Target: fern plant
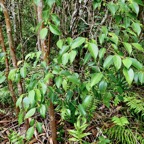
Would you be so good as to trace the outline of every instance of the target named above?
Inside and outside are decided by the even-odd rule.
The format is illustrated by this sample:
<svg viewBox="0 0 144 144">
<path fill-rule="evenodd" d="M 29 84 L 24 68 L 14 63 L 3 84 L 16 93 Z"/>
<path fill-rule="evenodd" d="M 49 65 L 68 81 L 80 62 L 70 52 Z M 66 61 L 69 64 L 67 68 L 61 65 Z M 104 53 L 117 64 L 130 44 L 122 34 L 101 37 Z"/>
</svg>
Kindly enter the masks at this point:
<svg viewBox="0 0 144 144">
<path fill-rule="evenodd" d="M 134 132 L 130 129 L 120 126 L 114 126 L 106 130 L 105 131 L 106 135 L 107 133 L 108 138 L 112 140 L 113 142 L 113 144 L 117 144 L 115 143 L 122 144 L 139 144 L 137 143 L 142 144 L 144 144 L 144 138 L 138 133 Z"/>
<path fill-rule="evenodd" d="M 128 97 L 124 97 L 124 103 L 125 101 L 127 106 L 128 105 L 132 111 L 133 109 L 134 111 L 134 112 L 138 114 L 139 113 L 141 112 L 143 117 L 144 115 L 144 99 L 140 98 L 139 99 L 135 96 L 126 96 Z"/>
<path fill-rule="evenodd" d="M 10 131 L 10 135 L 9 133 L 8 137 L 11 144 L 24 144 L 24 140 L 22 136 L 18 133 L 14 131 Z"/>
<path fill-rule="evenodd" d="M 122 116 L 124 117 L 119 118 L 115 116 L 112 118 L 112 120 L 115 124 L 119 126 L 123 126 L 129 124 L 129 123 L 126 117 Z"/>
</svg>

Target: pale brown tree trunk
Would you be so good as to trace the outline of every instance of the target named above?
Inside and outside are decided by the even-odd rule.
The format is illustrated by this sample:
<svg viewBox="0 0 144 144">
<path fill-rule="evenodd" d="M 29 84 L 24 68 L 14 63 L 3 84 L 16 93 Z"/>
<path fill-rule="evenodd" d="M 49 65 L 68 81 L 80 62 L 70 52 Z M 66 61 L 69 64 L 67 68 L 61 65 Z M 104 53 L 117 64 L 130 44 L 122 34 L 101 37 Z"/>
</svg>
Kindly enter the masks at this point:
<svg viewBox="0 0 144 144">
<path fill-rule="evenodd" d="M 4 15 L 6 24 L 6 28 L 8 39 L 9 44 L 10 52 L 11 57 L 14 68 L 18 69 L 16 68 L 18 68 L 17 63 L 16 54 L 15 53 L 13 41 L 11 27 L 11 25 L 8 12 L 4 5 L 4 1 L 2 0 L 0 0 L 0 4 L 3 10 Z M 18 89 L 19 95 L 23 94 L 23 87 L 21 82 L 22 81 L 18 82 Z"/>
<path fill-rule="evenodd" d="M 54 144 L 57 144 L 57 137 L 56 124 L 55 115 L 53 103 L 50 100 L 50 104 L 48 109 L 49 109 L 50 125 L 52 136 L 52 140 Z M 48 48 L 46 44 L 46 39 L 42 40 L 44 39 L 40 39 L 40 43 L 43 57 L 43 59 L 49 66 L 50 61 L 49 61 L 50 45 L 50 34 L 49 32 L 48 41 Z M 40 38 L 40 31 L 43 27 L 44 29 L 44 26 L 42 16 L 43 2 L 44 1 L 40 0 L 38 7 L 37 6 L 37 11 L 38 23 L 42 23 L 40 28 L 39 30 L 39 34 L 38 34 Z M 48 85 L 51 85 L 51 83 L 48 83 Z"/>
<path fill-rule="evenodd" d="M 16 108 L 16 100 L 17 100 L 14 90 L 13 86 L 12 81 L 8 79 L 9 69 L 9 62 L 7 53 L 6 48 L 4 42 L 3 34 L 2 33 L 2 29 L 0 25 L 0 42 L 2 49 L 2 50 L 5 54 L 5 64 L 6 68 L 5 73 L 7 79 L 9 91 L 10 91 L 10 94 L 14 103 L 16 111 L 17 116 L 18 116 L 19 110 L 19 108 Z"/>
</svg>

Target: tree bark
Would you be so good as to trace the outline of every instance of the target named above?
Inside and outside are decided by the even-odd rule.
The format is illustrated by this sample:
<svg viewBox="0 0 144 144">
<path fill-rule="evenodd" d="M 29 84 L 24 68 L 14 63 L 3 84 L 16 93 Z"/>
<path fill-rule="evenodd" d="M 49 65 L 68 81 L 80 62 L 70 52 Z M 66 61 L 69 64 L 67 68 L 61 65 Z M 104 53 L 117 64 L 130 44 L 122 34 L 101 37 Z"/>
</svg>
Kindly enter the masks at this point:
<svg viewBox="0 0 144 144">
<path fill-rule="evenodd" d="M 2 49 L 2 50 L 5 54 L 5 64 L 6 68 L 5 73 L 7 79 L 9 91 L 10 91 L 10 94 L 14 103 L 17 116 L 18 116 L 19 110 L 19 108 L 16 108 L 16 103 L 17 99 L 15 94 L 13 86 L 12 81 L 8 79 L 9 69 L 9 62 L 6 48 L 4 42 L 3 34 L 2 33 L 2 29 L 0 25 L 0 42 Z"/>
<path fill-rule="evenodd" d="M 49 108 L 48 112 L 49 111 L 50 122 L 50 126 L 52 135 L 52 140 L 54 144 L 57 144 L 57 137 L 56 124 L 55 115 L 53 103 L 52 103 L 50 99 L 50 104 L 48 110 Z M 46 44 L 46 39 L 42 40 L 44 39 L 40 39 L 41 48 L 43 57 L 43 59 L 47 64 L 48 66 L 50 62 L 49 58 L 50 48 L 51 35 L 49 31 L 48 42 L 48 48 Z M 37 8 L 38 23 L 42 23 L 40 28 L 39 31 L 39 38 L 40 36 L 40 32 L 43 27 L 44 29 L 44 26 L 42 16 L 43 2 L 44 1 L 40 0 L 39 4 Z M 51 85 L 51 83 L 48 83 L 48 85 Z"/>
</svg>

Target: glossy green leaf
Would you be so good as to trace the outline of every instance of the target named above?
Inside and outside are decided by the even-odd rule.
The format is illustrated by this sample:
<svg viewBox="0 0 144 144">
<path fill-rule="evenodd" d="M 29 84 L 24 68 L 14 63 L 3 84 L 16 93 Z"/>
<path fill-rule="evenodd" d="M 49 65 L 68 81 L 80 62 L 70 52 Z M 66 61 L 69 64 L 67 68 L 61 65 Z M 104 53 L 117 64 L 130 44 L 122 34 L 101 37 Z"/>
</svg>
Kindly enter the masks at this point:
<svg viewBox="0 0 144 144">
<path fill-rule="evenodd" d="M 81 37 L 76 38 L 74 41 L 73 41 L 71 45 L 71 49 L 74 49 L 80 46 L 85 42 L 85 38 Z"/>
<path fill-rule="evenodd" d="M 139 80 L 142 85 L 144 82 L 144 72 L 139 72 L 138 77 Z"/>
<path fill-rule="evenodd" d="M 122 62 L 121 61 L 121 57 L 119 55 L 115 55 L 113 56 L 113 60 L 114 66 L 115 66 L 118 71 L 121 67 Z"/>
<path fill-rule="evenodd" d="M 124 60 L 122 61 L 124 65 L 128 70 L 132 64 L 132 62 L 130 58 L 124 58 L 126 59 L 122 59 Z"/>
<path fill-rule="evenodd" d="M 35 114 L 36 110 L 36 108 L 33 108 L 29 110 L 26 114 L 24 119 L 30 118 L 31 117 Z"/>
<path fill-rule="evenodd" d="M 60 87 L 62 83 L 62 78 L 63 77 L 59 76 L 57 77 L 56 77 L 55 81 L 57 88 L 61 88 Z"/>
<path fill-rule="evenodd" d="M 103 76 L 103 74 L 101 73 L 97 73 L 93 74 L 93 75 L 91 79 L 91 87 L 93 87 L 95 85 L 100 82 Z"/>
<path fill-rule="evenodd" d="M 40 114 L 44 119 L 46 115 L 46 106 L 42 104 L 40 108 Z"/>
<path fill-rule="evenodd" d="M 133 46 L 140 51 L 144 52 L 144 48 L 138 43 L 132 43 Z"/>
<path fill-rule="evenodd" d="M 111 55 L 109 55 L 105 60 L 103 64 L 104 69 L 111 67 L 109 66 L 113 64 L 113 56 Z"/>
<path fill-rule="evenodd" d="M 59 53 L 61 55 L 62 55 L 66 52 L 68 51 L 69 47 L 70 46 L 66 46 L 66 45 L 62 47 Z"/>
<path fill-rule="evenodd" d="M 62 49 L 64 41 L 65 40 L 61 39 L 57 42 L 57 47 L 60 49 Z"/>
<path fill-rule="evenodd" d="M 20 111 L 19 115 L 18 113 L 18 124 L 21 125 L 23 123 L 24 119 L 24 115 L 23 111 Z"/>
<path fill-rule="evenodd" d="M 40 37 L 41 39 L 45 39 L 47 35 L 48 31 L 48 29 L 47 28 L 43 28 L 40 32 Z"/>
<path fill-rule="evenodd" d="M 83 106 L 84 105 L 79 104 L 78 107 L 78 108 L 80 112 L 83 116 L 86 116 L 86 112 Z"/>
<path fill-rule="evenodd" d="M 15 77 L 17 69 L 14 69 L 10 70 L 8 77 L 8 79 L 14 81 L 15 79 Z"/>
<path fill-rule="evenodd" d="M 28 97 L 29 99 L 31 104 L 33 104 L 35 101 L 35 92 L 36 91 L 32 90 L 30 92 L 29 90 Z"/>
<path fill-rule="evenodd" d="M 97 45 L 93 43 L 89 43 L 88 45 L 88 49 L 93 58 L 96 60 L 98 53 L 99 50 L 98 49 Z"/>
<path fill-rule="evenodd" d="M 2 75 L 1 77 L 0 75 L 0 84 L 4 82 L 6 79 L 6 77 Z"/>
<path fill-rule="evenodd" d="M 106 52 L 106 48 L 101 48 L 99 51 L 99 57 L 101 60 L 104 56 Z"/>
<path fill-rule="evenodd" d="M 103 44 L 105 37 L 106 37 L 105 34 L 101 34 L 99 37 L 99 40 L 100 44 Z"/>
<path fill-rule="evenodd" d="M 132 26 L 133 29 L 137 34 L 139 36 L 141 32 L 141 28 L 139 23 L 133 23 Z"/>
<path fill-rule="evenodd" d="M 130 55 L 131 55 L 132 49 L 132 48 L 131 44 L 124 42 L 123 43 L 123 44 L 125 48 L 129 54 Z"/>
<path fill-rule="evenodd" d="M 133 1 L 142 6 L 144 6 L 144 2 L 141 0 L 133 0 Z"/>
<path fill-rule="evenodd" d="M 51 8 L 52 6 L 55 2 L 57 0 L 46 0 L 47 3 Z"/>
<path fill-rule="evenodd" d="M 137 59 L 131 58 L 129 59 L 132 61 L 132 65 L 139 70 L 142 70 L 143 66 Z"/>
<path fill-rule="evenodd" d="M 107 82 L 103 80 L 103 82 L 102 80 L 99 84 L 99 89 L 102 93 L 103 92 L 107 89 Z"/>
<path fill-rule="evenodd" d="M 112 2 L 109 2 L 108 4 L 108 8 L 112 14 L 114 16 L 117 10 L 118 10 L 118 6 Z"/>
<path fill-rule="evenodd" d="M 65 79 L 62 81 L 62 86 L 65 91 L 67 91 L 67 85 L 68 87 L 67 82 Z"/>
<path fill-rule="evenodd" d="M 74 50 L 72 50 L 69 54 L 70 63 L 72 64 L 76 56 L 77 52 Z"/>
<path fill-rule="evenodd" d="M 38 133 L 42 133 L 43 129 L 42 128 L 42 123 L 38 122 L 37 121 L 36 128 L 38 132 Z"/>
<path fill-rule="evenodd" d="M 62 64 L 65 65 L 68 63 L 69 58 L 69 54 L 68 53 L 64 53 L 66 54 L 63 54 L 62 59 Z"/>
<path fill-rule="evenodd" d="M 84 108 L 85 109 L 86 109 L 90 107 L 93 100 L 93 97 L 89 95 L 90 96 L 86 96 L 82 103 L 82 105 Z"/>
<path fill-rule="evenodd" d="M 33 137 L 34 131 L 34 127 L 31 127 L 27 130 L 26 135 L 26 139 L 29 140 Z"/>
<path fill-rule="evenodd" d="M 16 106 L 16 107 L 20 107 L 22 104 L 23 95 L 22 95 L 17 99 Z"/>
<path fill-rule="evenodd" d="M 110 33 L 108 34 L 112 37 L 109 39 L 117 45 L 118 44 L 118 40 L 119 40 L 117 35 L 114 33 Z"/>
<path fill-rule="evenodd" d="M 83 62 L 84 66 L 90 59 L 91 57 L 91 54 L 90 53 L 86 53 L 84 59 L 84 64 Z"/>
<path fill-rule="evenodd" d="M 133 69 L 130 68 L 128 71 L 125 67 L 123 70 L 124 77 L 125 76 L 126 80 L 130 86 L 134 78 L 134 73 Z"/>
<path fill-rule="evenodd" d="M 27 70 L 25 66 L 24 66 L 20 69 L 20 73 L 23 79 L 24 78 L 25 78 L 27 74 Z"/>
<path fill-rule="evenodd" d="M 57 35 L 61 35 L 61 32 L 56 25 L 50 24 L 49 27 L 50 31 L 54 34 Z"/>
<path fill-rule="evenodd" d="M 139 6 L 136 2 L 132 2 L 130 6 L 131 6 L 132 9 L 138 16 L 139 12 Z"/>
<path fill-rule="evenodd" d="M 35 89 L 35 98 L 37 102 L 40 101 L 41 101 L 41 96 L 42 98 L 41 93 L 39 89 Z"/>
<path fill-rule="evenodd" d="M 59 26 L 60 25 L 60 21 L 59 17 L 55 14 L 51 14 L 51 18 L 55 25 Z"/>
</svg>

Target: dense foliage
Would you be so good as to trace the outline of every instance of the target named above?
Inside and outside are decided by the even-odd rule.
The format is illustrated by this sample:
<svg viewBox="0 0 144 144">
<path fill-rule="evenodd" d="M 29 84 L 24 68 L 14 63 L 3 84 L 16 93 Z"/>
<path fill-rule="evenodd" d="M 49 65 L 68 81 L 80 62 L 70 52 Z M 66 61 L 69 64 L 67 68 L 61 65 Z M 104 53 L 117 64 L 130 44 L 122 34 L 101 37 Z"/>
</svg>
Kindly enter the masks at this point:
<svg viewBox="0 0 144 144">
<path fill-rule="evenodd" d="M 1 9 L 0 14 L 0 40 L 1 44 L 0 51 L 0 115 L 2 115 L 2 120 L 0 117 L 0 127 L 1 135 L 0 142 L 9 141 L 12 143 L 32 143 L 36 142 L 41 143 L 74 143 L 87 144 L 91 143 L 106 144 L 110 143 L 113 144 L 131 144 L 144 143 L 144 102 L 143 86 L 144 84 L 144 60 L 143 56 L 144 52 L 144 2 L 141 0 L 111 0 L 107 1 L 103 0 L 41 0 L 27 1 L 17 0 L 7 1 L 0 0 Z M 6 134 L 4 129 L 12 124 L 10 122 L 7 126 L 5 123 L 1 125 L 1 121 L 5 121 L 7 109 L 12 111 L 10 119 L 16 117 L 17 128 L 10 128 Z"/>
</svg>

